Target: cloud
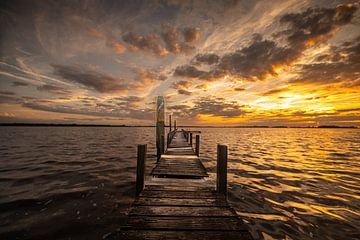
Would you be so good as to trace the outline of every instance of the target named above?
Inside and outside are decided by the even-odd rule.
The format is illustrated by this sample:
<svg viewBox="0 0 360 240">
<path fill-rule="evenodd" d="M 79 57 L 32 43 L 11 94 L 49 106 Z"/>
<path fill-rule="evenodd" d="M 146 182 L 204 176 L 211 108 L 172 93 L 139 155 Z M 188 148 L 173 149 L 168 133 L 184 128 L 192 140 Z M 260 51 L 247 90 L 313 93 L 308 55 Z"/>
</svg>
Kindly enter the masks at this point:
<svg viewBox="0 0 360 240">
<path fill-rule="evenodd" d="M 185 41 L 185 42 L 192 43 L 198 41 L 200 38 L 200 33 L 199 29 L 195 28 L 188 27 L 183 29 L 183 34 Z"/>
<path fill-rule="evenodd" d="M 139 50 L 150 52 L 158 56 L 165 56 L 171 53 L 174 54 L 187 53 L 195 48 L 192 44 L 200 39 L 200 34 L 199 30 L 195 28 L 185 28 L 181 31 L 176 27 L 172 26 L 168 26 L 160 33 L 162 34 L 152 33 L 145 35 L 136 34 L 132 32 L 125 33 L 122 38 L 124 42 L 128 44 L 129 50 L 134 51 L 141 51 Z"/>
<path fill-rule="evenodd" d="M 208 115 L 218 117 L 232 118 L 241 116 L 245 114 L 245 111 L 241 109 L 243 106 L 234 101 L 227 101 L 223 98 L 211 97 L 202 97 L 194 100 L 194 106 L 190 106 L 182 104 L 178 105 L 174 105 L 166 107 L 173 112 L 175 116 L 187 118 L 193 118 L 199 115 Z"/>
<path fill-rule="evenodd" d="M 277 68 L 286 65 L 290 65 L 302 55 L 303 51 L 320 41 L 326 41 L 341 26 L 350 23 L 354 16 L 355 11 L 358 9 L 358 5 L 351 4 L 340 5 L 333 9 L 315 8 L 310 8 L 301 13 L 292 13 L 283 15 L 280 19 L 280 23 L 289 25 L 289 29 L 273 34 L 277 37 L 285 37 L 287 45 L 281 46 L 273 40 L 265 39 L 260 35 L 256 33 L 248 45 L 242 48 L 226 54 L 221 57 L 214 54 L 208 53 L 198 54 L 192 59 L 191 63 L 196 64 L 206 64 L 211 67 L 210 70 L 203 70 L 191 65 L 185 65 L 179 66 L 174 70 L 174 75 L 202 80 L 212 81 L 227 75 L 249 81 L 255 81 L 264 80 L 271 76 L 276 78 L 277 74 Z"/>
<path fill-rule="evenodd" d="M 173 27 L 168 27 L 162 34 L 162 38 L 165 44 L 166 50 L 171 53 L 176 54 L 182 53 L 185 52 L 185 53 L 190 51 L 191 50 L 195 48 L 187 43 L 188 41 L 185 42 L 181 41 L 180 37 L 180 33 L 177 28 Z"/>
<path fill-rule="evenodd" d="M 273 89 L 259 95 L 265 96 L 269 96 L 274 95 L 284 92 L 285 92 L 289 90 L 289 88 L 285 87 L 281 88 Z"/>
<path fill-rule="evenodd" d="M 192 92 L 182 89 L 178 89 L 178 91 L 177 92 L 182 95 L 187 95 L 188 96 L 192 95 Z"/>
<path fill-rule="evenodd" d="M 128 91 L 132 86 L 128 84 L 122 79 L 118 79 L 104 73 L 99 72 L 94 70 L 88 69 L 78 65 L 74 66 L 68 66 L 57 64 L 52 64 L 54 70 L 54 74 L 61 77 L 65 80 L 76 83 L 80 84 L 86 87 L 97 91 L 101 93 L 119 93 Z"/>
<path fill-rule="evenodd" d="M 115 100 L 119 100 L 121 102 L 117 103 L 118 106 L 133 107 L 137 107 L 141 101 L 145 100 L 144 99 L 143 97 L 133 96 L 125 96 L 127 97 L 123 97 L 115 98 Z"/>
<path fill-rule="evenodd" d="M 97 38 L 101 38 L 105 39 L 105 43 L 106 45 L 114 50 L 118 53 L 123 53 L 126 49 L 124 45 L 117 39 L 115 38 L 111 32 L 109 32 L 93 27 L 86 26 L 85 22 L 80 18 L 72 18 L 74 19 L 81 24 L 86 28 L 89 35 Z"/>
<path fill-rule="evenodd" d="M 242 110 L 242 106 L 237 103 L 238 102 L 233 101 L 229 102 L 222 98 L 206 97 L 202 97 L 195 101 L 195 105 L 192 107 L 191 111 L 191 115 L 196 115 L 203 114 L 213 116 L 218 116 L 227 118 L 238 117 L 245 114 L 246 113 Z"/>
<path fill-rule="evenodd" d="M 0 94 L 3 95 L 15 95 L 15 93 L 14 92 L 6 91 L 0 91 Z"/>
<path fill-rule="evenodd" d="M 197 89 L 207 89 L 208 88 L 208 84 L 206 83 L 202 84 L 200 84 L 194 87 Z"/>
<path fill-rule="evenodd" d="M 196 64 L 201 64 L 206 63 L 204 64 L 210 65 L 215 64 L 219 62 L 220 58 L 218 55 L 211 53 L 206 53 L 202 54 L 198 54 L 194 57 L 193 62 Z"/>
<path fill-rule="evenodd" d="M 154 115 L 154 110 L 149 108 L 141 109 L 130 108 L 126 109 L 118 109 L 113 105 L 109 104 L 99 103 L 94 107 L 86 108 L 78 108 L 71 106 L 62 105 L 56 104 L 48 104 L 42 103 L 42 104 L 34 102 L 27 102 L 23 104 L 23 108 L 24 107 L 36 110 L 59 113 L 73 114 L 91 116 L 113 117 L 120 118 L 128 118 L 145 120 L 149 120 L 153 119 Z"/>
<path fill-rule="evenodd" d="M 172 87 L 175 89 L 185 89 L 189 88 L 192 84 L 192 82 L 184 80 L 180 81 L 179 81 L 172 84 Z"/>
<path fill-rule="evenodd" d="M 15 80 L 12 84 L 12 86 L 16 87 L 21 86 L 28 86 L 29 84 L 24 82 L 16 81 Z"/>
<path fill-rule="evenodd" d="M 167 79 L 167 76 L 163 74 L 161 74 L 155 71 L 150 70 L 146 70 L 138 68 L 134 69 L 133 71 L 137 74 L 136 81 L 142 84 L 149 84 L 153 83 L 157 81 L 163 81 Z"/>
<path fill-rule="evenodd" d="M 39 86 L 38 85 L 37 90 L 47 92 L 53 93 L 55 94 L 66 95 L 71 93 L 72 92 L 61 87 L 56 86 L 48 84 L 44 84 L 46 85 Z"/>
<path fill-rule="evenodd" d="M 152 52 L 156 55 L 160 56 L 164 56 L 168 53 L 166 49 L 161 45 L 160 41 L 160 37 L 156 34 L 151 34 L 142 36 L 131 32 L 130 32 L 122 36 L 123 41 L 128 44 L 129 49 L 132 51 L 138 51 L 140 50 Z"/>
<path fill-rule="evenodd" d="M 322 62 L 314 62 L 316 63 L 298 65 L 299 70 L 297 71 L 298 76 L 290 81 L 291 83 L 310 84 L 315 84 L 342 83 L 342 87 L 360 87 L 360 71 L 359 73 L 360 66 L 360 36 L 342 45 L 337 47 L 333 47 L 326 55 L 322 55 L 321 58 Z"/>
<path fill-rule="evenodd" d="M 335 8 L 309 8 L 305 11 L 301 13 L 291 13 L 283 15 L 280 20 L 281 23 L 290 25 L 288 29 L 277 34 L 286 36 L 287 40 L 292 47 L 297 47 L 301 49 L 311 46 L 317 43 L 317 42 L 326 40 L 332 36 L 340 26 L 350 23 L 354 16 L 354 14 L 358 8 L 358 4 L 346 4 L 342 5 L 339 5 Z"/>
</svg>

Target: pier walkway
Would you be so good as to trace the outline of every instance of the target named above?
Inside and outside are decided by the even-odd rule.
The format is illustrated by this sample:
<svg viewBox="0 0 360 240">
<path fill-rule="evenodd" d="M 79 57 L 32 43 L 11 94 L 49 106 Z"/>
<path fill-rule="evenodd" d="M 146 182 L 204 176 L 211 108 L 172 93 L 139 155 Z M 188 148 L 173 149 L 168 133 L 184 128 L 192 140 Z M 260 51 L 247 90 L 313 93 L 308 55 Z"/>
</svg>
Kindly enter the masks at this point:
<svg viewBox="0 0 360 240">
<path fill-rule="evenodd" d="M 198 141 L 196 148 L 192 147 L 192 133 L 174 130 L 168 138 L 168 147 L 161 156 L 152 170 L 149 178 L 145 182 L 140 173 L 146 168 L 141 159 L 145 162 L 145 153 L 138 152 L 137 196 L 128 215 L 127 221 L 117 233 L 111 235 L 109 239 L 129 239 L 133 240 L 142 239 L 156 240 L 175 239 L 213 240 L 220 239 L 252 239 L 243 222 L 232 208 L 228 205 L 225 189 L 225 193 L 214 186 L 214 182 L 209 179 L 207 172 L 199 158 Z M 142 149 L 146 151 L 146 145 L 139 145 L 138 151 Z M 225 171 L 225 187 L 226 189 L 226 169 Z M 188 142 L 191 135 L 191 144 Z"/>
</svg>

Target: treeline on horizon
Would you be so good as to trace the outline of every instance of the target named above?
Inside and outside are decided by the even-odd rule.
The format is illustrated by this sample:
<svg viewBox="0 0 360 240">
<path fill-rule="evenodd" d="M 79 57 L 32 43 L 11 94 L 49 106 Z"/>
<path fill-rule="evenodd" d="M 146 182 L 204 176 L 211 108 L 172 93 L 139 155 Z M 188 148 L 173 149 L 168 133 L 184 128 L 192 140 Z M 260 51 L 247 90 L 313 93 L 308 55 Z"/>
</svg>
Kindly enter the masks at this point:
<svg viewBox="0 0 360 240">
<path fill-rule="evenodd" d="M 35 126 L 33 127 L 40 126 L 65 127 L 156 127 L 153 125 L 127 125 L 123 124 L 119 125 L 103 124 L 89 124 L 67 123 L 0 123 L 0 126 Z M 180 128 L 360 128 L 357 126 L 344 126 L 330 125 L 308 126 L 285 126 L 281 125 L 277 126 L 259 125 L 237 126 L 216 126 L 206 125 L 202 126 L 192 125 L 187 125 L 181 126 L 181 125 L 177 127 Z M 169 127 L 167 124 L 165 127 Z"/>
</svg>

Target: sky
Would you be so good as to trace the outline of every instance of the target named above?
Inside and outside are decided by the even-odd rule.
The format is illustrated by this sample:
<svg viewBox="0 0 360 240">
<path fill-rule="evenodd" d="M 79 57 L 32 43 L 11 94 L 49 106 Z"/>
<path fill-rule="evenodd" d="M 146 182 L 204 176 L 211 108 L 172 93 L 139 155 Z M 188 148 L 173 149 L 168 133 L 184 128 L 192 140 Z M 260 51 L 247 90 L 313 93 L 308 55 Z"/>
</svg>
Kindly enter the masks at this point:
<svg viewBox="0 0 360 240">
<path fill-rule="evenodd" d="M 54 0 L 1 0 L 0 5 L 0 122 L 59 123 L 153 125 L 155 121 L 155 104 L 157 95 L 165 96 L 166 115 L 171 114 L 180 124 L 195 125 L 236 126 L 259 125 L 313 126 L 321 125 L 360 126 L 360 1 L 300 0 L 277 1 L 229 0 L 200 0 L 196 1 L 180 0 L 131 0 L 125 1 L 107 0 L 60 1 Z"/>
</svg>

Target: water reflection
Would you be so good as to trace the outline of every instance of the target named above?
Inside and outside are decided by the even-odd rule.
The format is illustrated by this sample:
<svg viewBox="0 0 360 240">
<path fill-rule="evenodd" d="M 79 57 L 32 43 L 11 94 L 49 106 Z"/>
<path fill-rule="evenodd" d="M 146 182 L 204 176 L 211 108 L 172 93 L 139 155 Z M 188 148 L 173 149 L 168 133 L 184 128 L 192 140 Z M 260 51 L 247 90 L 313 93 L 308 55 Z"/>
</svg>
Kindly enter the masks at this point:
<svg viewBox="0 0 360 240">
<path fill-rule="evenodd" d="M 2 127 L 0 133 L 0 239 L 100 239 L 109 232 L 114 230 L 122 223 L 124 215 L 133 200 L 134 192 L 136 161 L 136 144 L 148 143 L 147 171 L 150 171 L 155 160 L 154 135 L 154 128 L 89 128 L 73 127 L 69 128 L 53 127 L 44 128 L 30 127 Z M 216 143 L 223 143 L 229 145 L 229 199 L 238 213 L 248 224 L 254 237 L 258 239 L 360 239 L 360 131 L 355 129 L 202 129 L 201 156 L 205 165 L 210 172 L 210 177 L 215 179 L 216 165 Z"/>
<path fill-rule="evenodd" d="M 360 239 L 360 203 L 359 199 L 360 181 L 360 131 L 344 129 L 225 129 L 202 129 L 202 137 L 202 155 L 206 160 L 205 165 L 214 173 L 216 161 L 214 157 L 217 143 L 227 144 L 229 148 L 229 168 L 230 200 L 236 207 L 238 213 L 248 221 L 253 235 L 260 239 Z M 216 174 L 210 176 L 214 178 Z"/>
</svg>

